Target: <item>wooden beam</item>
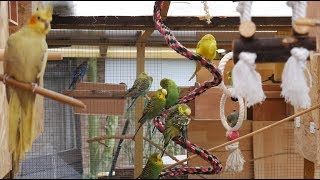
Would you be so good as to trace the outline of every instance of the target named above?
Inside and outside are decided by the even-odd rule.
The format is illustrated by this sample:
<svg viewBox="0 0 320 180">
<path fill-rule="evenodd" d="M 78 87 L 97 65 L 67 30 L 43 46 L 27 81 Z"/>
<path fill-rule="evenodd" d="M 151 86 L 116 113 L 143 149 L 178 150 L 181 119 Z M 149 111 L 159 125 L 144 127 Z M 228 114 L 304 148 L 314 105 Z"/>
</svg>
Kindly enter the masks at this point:
<svg viewBox="0 0 320 180">
<path fill-rule="evenodd" d="M 233 41 L 233 60 L 235 65 L 239 59 L 238 55 L 242 52 L 253 52 L 257 54 L 256 63 L 269 63 L 286 62 L 291 55 L 290 50 L 294 47 L 303 47 L 309 50 L 314 51 L 316 50 L 316 39 L 313 37 L 296 37 L 292 42 L 288 43 L 284 43 L 285 39 L 283 38 L 262 38 L 244 39 L 240 38 Z"/>
<path fill-rule="evenodd" d="M 51 22 L 52 29 L 84 29 L 107 30 L 113 29 L 118 30 L 127 30 L 136 29 L 143 30 L 147 28 L 154 28 L 153 16 L 107 16 L 60 16 L 54 15 L 52 23 Z M 240 23 L 239 21 L 239 17 L 213 17 L 212 21 L 216 23 L 207 24 L 205 21 L 201 21 L 198 17 L 167 17 L 165 23 L 170 29 L 175 30 L 179 29 L 183 30 L 192 29 L 201 29 L 211 30 L 215 28 L 228 28 L 232 27 L 238 29 Z M 257 29 L 265 27 L 270 27 L 275 30 L 278 27 L 291 27 L 291 17 L 252 17 L 252 21 L 255 22 Z"/>
<path fill-rule="evenodd" d="M 63 58 L 61 53 L 57 52 L 48 52 L 48 60 L 62 60 Z M 4 61 L 4 49 L 0 49 L 0 62 L 3 61 Z"/>
<path fill-rule="evenodd" d="M 163 4 L 162 9 L 160 14 L 162 18 L 163 21 L 167 19 L 167 16 L 171 1 L 164 1 Z"/>
<path fill-rule="evenodd" d="M 154 31 L 154 29 L 148 29 L 143 31 L 142 31 L 138 37 L 138 39 L 136 41 L 136 45 L 138 45 L 140 43 L 145 43 L 147 40 L 151 35 Z"/>
<path fill-rule="evenodd" d="M 134 172 L 134 177 L 135 179 L 141 174 L 143 166 L 143 151 L 144 153 L 143 146 L 143 127 L 141 127 L 135 138 L 135 147 Z M 140 42 L 137 46 L 137 54 L 136 73 L 136 77 L 138 77 L 138 75 L 144 71 L 145 67 L 145 44 Z M 135 108 L 135 130 L 137 130 L 140 124 L 139 121 L 142 115 L 144 106 L 143 105 L 143 98 L 139 98 L 136 103 Z"/>
<path fill-rule="evenodd" d="M 304 179 L 314 179 L 314 163 L 306 159 L 304 159 Z"/>
</svg>

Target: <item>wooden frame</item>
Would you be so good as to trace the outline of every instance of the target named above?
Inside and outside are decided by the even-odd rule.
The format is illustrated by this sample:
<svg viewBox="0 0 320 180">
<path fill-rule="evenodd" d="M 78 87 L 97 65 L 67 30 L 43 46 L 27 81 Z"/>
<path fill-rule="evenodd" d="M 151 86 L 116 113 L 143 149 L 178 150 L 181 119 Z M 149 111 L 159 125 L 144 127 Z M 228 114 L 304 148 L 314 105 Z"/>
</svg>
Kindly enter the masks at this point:
<svg viewBox="0 0 320 180">
<path fill-rule="evenodd" d="M 8 1 L 8 14 L 9 24 L 12 25 L 18 26 L 18 1 Z"/>
</svg>

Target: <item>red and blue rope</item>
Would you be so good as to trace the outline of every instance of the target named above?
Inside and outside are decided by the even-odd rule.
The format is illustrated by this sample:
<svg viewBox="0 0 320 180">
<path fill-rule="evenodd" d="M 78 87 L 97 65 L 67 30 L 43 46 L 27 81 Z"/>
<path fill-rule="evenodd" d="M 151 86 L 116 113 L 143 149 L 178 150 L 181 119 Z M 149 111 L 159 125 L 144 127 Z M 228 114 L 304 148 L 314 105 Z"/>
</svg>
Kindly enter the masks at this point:
<svg viewBox="0 0 320 180">
<path fill-rule="evenodd" d="M 212 63 L 196 53 L 189 50 L 180 43 L 174 36 L 170 29 L 165 25 L 164 25 L 160 15 L 163 3 L 163 1 L 156 1 L 154 7 L 154 12 L 153 19 L 155 24 L 155 28 L 163 35 L 165 40 L 170 47 L 178 53 L 187 58 L 196 61 L 200 62 L 202 66 L 209 70 L 213 76 L 212 80 L 204 82 L 199 88 L 197 88 L 190 92 L 185 96 L 179 99 L 178 104 L 187 103 L 193 100 L 204 92 L 212 87 L 220 84 L 222 80 L 222 75 L 219 69 Z M 178 166 L 166 171 L 161 172 L 160 177 L 171 176 L 175 176 L 185 174 L 217 174 L 222 170 L 222 166 L 217 157 L 211 154 L 204 149 L 194 144 L 187 140 L 183 140 L 183 138 L 179 136 L 172 139 L 175 143 L 181 146 L 191 152 L 198 155 L 203 159 L 210 163 L 212 165 L 209 167 L 194 167 Z M 161 116 L 154 117 L 153 122 L 156 128 L 162 133 L 164 132 L 164 126 L 160 120 L 166 116 L 166 111 L 161 114 Z"/>
</svg>

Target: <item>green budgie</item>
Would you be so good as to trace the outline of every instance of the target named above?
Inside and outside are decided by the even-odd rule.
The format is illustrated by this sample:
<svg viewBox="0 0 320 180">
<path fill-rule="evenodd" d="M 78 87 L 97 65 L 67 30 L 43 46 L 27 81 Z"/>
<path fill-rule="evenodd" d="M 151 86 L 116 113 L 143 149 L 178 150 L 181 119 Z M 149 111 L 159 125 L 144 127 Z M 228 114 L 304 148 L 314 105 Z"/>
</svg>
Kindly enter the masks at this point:
<svg viewBox="0 0 320 180">
<path fill-rule="evenodd" d="M 137 133 L 142 126 L 146 121 L 151 119 L 156 116 L 160 114 L 161 112 L 165 107 L 166 103 L 166 99 L 167 91 L 164 89 L 158 89 L 148 102 L 145 108 L 144 108 L 142 117 L 140 118 L 138 122 L 140 123 L 139 127 L 136 132 L 132 139 L 134 139 Z"/>
<path fill-rule="evenodd" d="M 173 80 L 166 78 L 165 78 L 160 81 L 160 86 L 164 89 L 166 89 L 168 94 L 167 93 L 166 100 L 166 107 L 164 108 L 169 108 L 177 103 L 179 98 L 180 93 L 180 89 Z"/>
<path fill-rule="evenodd" d="M 151 87 L 152 81 L 153 83 L 153 79 L 150 75 L 149 77 L 145 72 L 142 72 L 134 82 L 133 86 L 129 89 L 127 91 L 125 95 L 125 97 L 131 97 L 132 102 L 131 103 L 128 107 L 127 109 L 128 111 L 131 107 L 140 96 L 142 96 L 146 95 L 149 91 Z"/>
<path fill-rule="evenodd" d="M 164 148 L 165 150 L 168 145 L 170 141 L 170 140 L 177 136 L 182 136 L 185 140 L 186 138 L 186 131 L 191 119 L 189 116 L 191 114 L 191 110 L 187 104 L 178 104 L 169 109 L 168 116 L 167 114 L 165 122 L 164 141 Z M 163 150 L 161 157 L 162 157 L 164 152 Z"/>
<path fill-rule="evenodd" d="M 158 153 L 153 153 L 149 158 L 145 166 L 142 171 L 142 172 L 138 177 L 138 179 L 159 179 L 159 176 L 163 168 L 163 163 L 162 159 L 159 155 Z"/>
</svg>

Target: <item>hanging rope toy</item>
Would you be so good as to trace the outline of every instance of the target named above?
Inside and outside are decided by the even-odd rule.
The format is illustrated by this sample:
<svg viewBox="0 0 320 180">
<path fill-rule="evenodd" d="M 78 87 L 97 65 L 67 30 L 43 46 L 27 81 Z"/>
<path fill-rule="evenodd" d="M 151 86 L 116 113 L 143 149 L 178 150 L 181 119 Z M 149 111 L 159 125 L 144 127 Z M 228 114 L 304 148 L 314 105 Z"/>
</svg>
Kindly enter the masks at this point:
<svg viewBox="0 0 320 180">
<path fill-rule="evenodd" d="M 244 115 L 245 109 L 243 98 L 239 97 L 237 97 L 240 111 L 238 115 L 239 116 L 233 117 L 233 121 L 237 123 L 233 125 L 228 124 L 224 109 L 227 96 L 231 96 L 232 94 L 232 88 L 226 88 L 226 87 L 223 81 L 219 84 L 219 87 L 223 92 L 220 102 L 220 117 L 222 124 L 227 131 L 226 136 L 229 141 L 233 140 L 239 137 L 239 133 L 238 131 L 242 124 L 244 119 Z M 239 142 L 237 142 L 226 146 L 226 151 L 227 149 L 230 153 L 228 157 L 226 162 L 225 171 L 237 172 L 241 172 L 243 170 L 243 166 L 245 161 L 239 148 Z M 218 68 L 219 68 L 223 75 L 226 63 L 233 57 L 233 53 L 229 52 L 220 60 Z M 229 114 L 228 118 L 228 120 L 230 116 Z"/>
<path fill-rule="evenodd" d="M 219 70 L 209 61 L 205 59 L 201 56 L 189 50 L 185 47 L 175 38 L 173 34 L 170 30 L 163 22 L 161 18 L 161 9 L 164 1 L 156 1 L 154 7 L 154 12 L 153 19 L 155 24 L 155 28 L 163 35 L 165 40 L 172 49 L 183 56 L 191 60 L 198 61 L 202 66 L 206 68 L 212 73 L 213 77 L 212 79 L 203 83 L 200 87 L 196 88 L 183 97 L 179 99 L 177 104 L 186 103 L 190 102 L 203 93 L 212 87 L 220 84 L 222 80 L 222 76 Z M 186 149 L 190 152 L 199 155 L 203 159 L 210 163 L 212 165 L 209 167 L 192 167 L 178 166 L 174 168 L 161 172 L 159 176 L 161 178 L 167 176 L 174 176 L 184 174 L 217 174 L 222 170 L 222 166 L 218 159 L 214 156 L 204 149 L 178 136 L 172 139 L 175 143 L 181 146 Z M 156 128 L 162 133 L 164 133 L 164 126 L 160 120 L 166 117 L 167 109 L 161 113 L 161 115 L 154 118 L 153 122 Z"/>
<path fill-rule="evenodd" d="M 251 21 L 251 11 L 252 1 L 240 1 L 237 6 L 236 9 L 240 14 L 240 21 L 241 23 L 239 27 L 239 31 L 240 35 L 247 38 L 251 37 L 255 34 L 256 28 L 255 24 Z"/>
<path fill-rule="evenodd" d="M 239 60 L 235 65 L 232 71 L 232 77 L 234 90 L 233 93 L 233 97 L 243 97 L 245 100 L 247 107 L 253 106 L 254 104 L 259 103 L 260 103 L 265 100 L 266 97 L 263 91 L 261 77 L 259 73 L 255 71 L 255 60 L 257 56 L 255 53 L 243 52 L 242 51 L 239 55 Z"/>
<path fill-rule="evenodd" d="M 282 77 L 282 82 L 281 86 L 282 90 L 281 95 L 285 98 L 286 102 L 290 102 L 294 107 L 307 108 L 311 107 L 311 100 L 309 94 L 310 89 L 312 86 L 312 77 L 306 65 L 306 61 L 309 55 L 309 51 L 304 48 L 298 48 L 296 47 L 291 50 L 291 56 L 286 63 L 283 70 Z M 310 87 L 308 87 L 304 73 L 304 69 L 306 69 L 309 76 Z"/>
<path fill-rule="evenodd" d="M 208 6 L 207 1 L 200 1 L 202 2 L 204 6 L 204 10 L 206 15 L 205 18 L 207 21 L 206 20 L 207 24 L 211 24 L 211 20 L 209 19 L 211 19 L 209 11 L 209 7 Z"/>
<path fill-rule="evenodd" d="M 306 18 L 305 17 L 306 15 L 307 1 L 287 1 L 287 6 L 291 7 L 292 9 L 292 26 L 295 32 L 299 33 L 300 34 L 304 34 L 308 33 L 309 29 L 310 29 L 309 26 L 297 26 L 295 22 L 300 19 Z"/>
</svg>

